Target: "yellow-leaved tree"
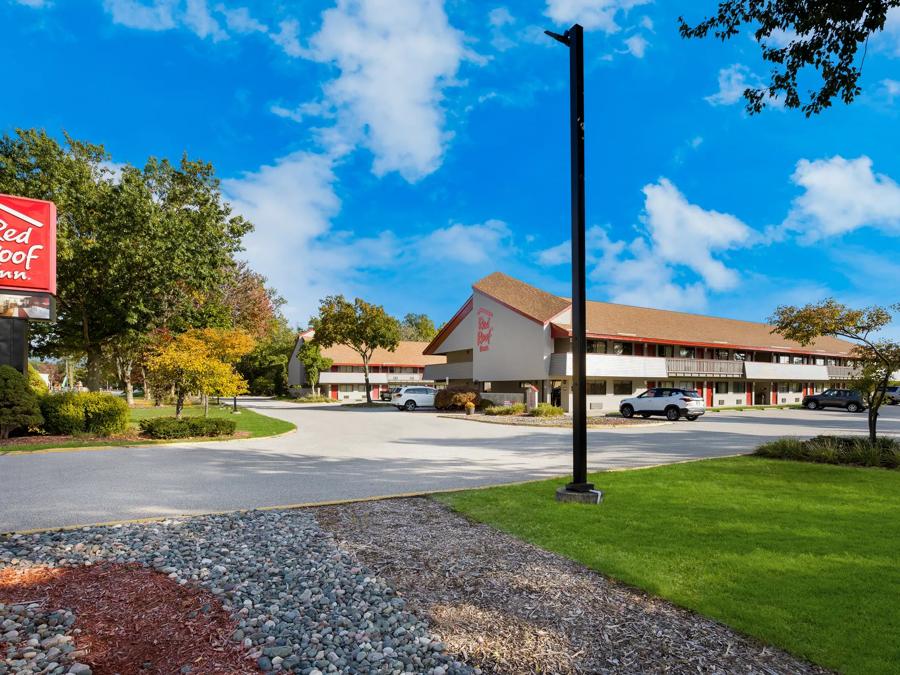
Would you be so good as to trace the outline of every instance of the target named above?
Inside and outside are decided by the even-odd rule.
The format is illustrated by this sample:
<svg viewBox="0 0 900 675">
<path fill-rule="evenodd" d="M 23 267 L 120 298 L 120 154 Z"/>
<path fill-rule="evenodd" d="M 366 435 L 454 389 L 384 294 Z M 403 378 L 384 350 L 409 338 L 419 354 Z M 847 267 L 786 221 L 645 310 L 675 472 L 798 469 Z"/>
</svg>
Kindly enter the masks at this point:
<svg viewBox="0 0 900 675">
<path fill-rule="evenodd" d="M 178 335 L 157 349 L 148 359 L 147 367 L 157 385 L 174 389 L 176 401 L 176 417 L 181 417 L 186 397 L 191 394 L 200 394 L 206 401 L 210 395 L 235 396 L 247 392 L 247 383 L 236 371 L 231 359 L 236 360 L 253 347 L 253 339 L 240 331 L 229 331 L 214 329 L 193 330 Z"/>
</svg>

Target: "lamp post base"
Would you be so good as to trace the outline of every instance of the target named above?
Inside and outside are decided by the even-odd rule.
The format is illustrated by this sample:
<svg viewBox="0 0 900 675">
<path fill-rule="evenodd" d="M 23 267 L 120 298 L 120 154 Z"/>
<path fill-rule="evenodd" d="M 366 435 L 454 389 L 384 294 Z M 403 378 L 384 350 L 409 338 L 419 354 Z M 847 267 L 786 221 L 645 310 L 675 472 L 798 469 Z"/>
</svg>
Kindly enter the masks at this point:
<svg viewBox="0 0 900 675">
<path fill-rule="evenodd" d="M 594 489 L 592 484 L 584 483 L 586 484 L 571 484 L 568 486 L 558 488 L 556 492 L 556 500 L 560 502 L 572 503 L 595 504 L 600 504 L 603 498 L 603 494 L 601 490 Z M 577 489 L 570 489 L 573 487 Z"/>
</svg>

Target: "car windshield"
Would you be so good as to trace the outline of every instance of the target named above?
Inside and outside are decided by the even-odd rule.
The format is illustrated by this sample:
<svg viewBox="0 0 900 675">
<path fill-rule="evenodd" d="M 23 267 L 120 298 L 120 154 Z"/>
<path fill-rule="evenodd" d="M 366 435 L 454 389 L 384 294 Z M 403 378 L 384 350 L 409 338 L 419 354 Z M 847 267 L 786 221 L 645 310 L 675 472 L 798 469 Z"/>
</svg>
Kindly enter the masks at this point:
<svg viewBox="0 0 900 675">
<path fill-rule="evenodd" d="M 702 397 L 697 390 L 686 390 L 685 389 L 684 394 L 688 397 L 696 399 L 702 399 Z"/>
</svg>

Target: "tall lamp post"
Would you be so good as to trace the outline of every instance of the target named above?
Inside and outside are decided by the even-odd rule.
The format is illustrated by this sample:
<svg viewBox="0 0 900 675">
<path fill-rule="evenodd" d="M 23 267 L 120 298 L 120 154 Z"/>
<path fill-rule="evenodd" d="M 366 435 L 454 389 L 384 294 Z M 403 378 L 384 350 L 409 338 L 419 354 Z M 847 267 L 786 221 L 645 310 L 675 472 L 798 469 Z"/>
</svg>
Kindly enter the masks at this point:
<svg viewBox="0 0 900 675">
<path fill-rule="evenodd" d="M 572 306 L 572 342 L 573 364 L 572 378 L 573 398 L 572 414 L 573 430 L 573 480 L 557 492 L 557 500 L 598 503 L 603 496 L 587 479 L 587 418 L 586 385 L 586 275 L 585 252 L 585 173 L 584 150 L 584 75 L 583 30 L 581 25 L 575 24 L 562 35 L 549 31 L 544 33 L 569 48 L 570 80 L 571 185 Z"/>
</svg>

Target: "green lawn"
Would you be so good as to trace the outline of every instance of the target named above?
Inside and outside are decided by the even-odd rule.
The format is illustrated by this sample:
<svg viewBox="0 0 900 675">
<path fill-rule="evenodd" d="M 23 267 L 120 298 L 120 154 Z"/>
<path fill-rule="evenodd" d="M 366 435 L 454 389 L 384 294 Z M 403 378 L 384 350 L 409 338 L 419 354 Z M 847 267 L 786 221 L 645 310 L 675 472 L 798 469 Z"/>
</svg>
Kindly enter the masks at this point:
<svg viewBox="0 0 900 675">
<path fill-rule="evenodd" d="M 900 500 L 900 471 L 852 468 L 740 457 L 639 470 L 596 474 L 590 478 L 606 493 L 602 506 L 555 503 L 552 493 L 564 479 L 439 495 L 438 499 L 473 519 L 487 523 L 547 549 L 561 553 L 603 573 L 697 611 L 824 666 L 850 673 L 900 673 Z"/>
<path fill-rule="evenodd" d="M 234 415 L 230 412 L 230 408 L 221 408 L 211 405 L 209 409 L 209 416 L 233 419 L 237 422 L 236 432 L 247 432 L 252 438 L 270 436 L 287 432 L 296 428 L 294 424 L 263 415 L 251 410 L 240 408 L 240 414 Z M 178 441 L 138 440 L 108 440 L 93 438 L 85 438 L 62 442 L 37 443 L 28 445 L 0 447 L 0 454 L 60 448 L 68 448 L 155 444 Z M 142 419 L 175 415 L 175 406 L 139 406 L 130 410 L 132 428 L 137 432 L 137 422 Z M 199 406 L 186 406 L 183 412 L 184 416 L 203 416 L 203 407 Z"/>
</svg>

